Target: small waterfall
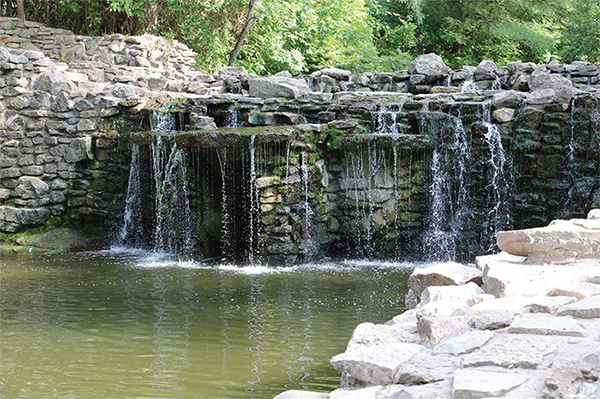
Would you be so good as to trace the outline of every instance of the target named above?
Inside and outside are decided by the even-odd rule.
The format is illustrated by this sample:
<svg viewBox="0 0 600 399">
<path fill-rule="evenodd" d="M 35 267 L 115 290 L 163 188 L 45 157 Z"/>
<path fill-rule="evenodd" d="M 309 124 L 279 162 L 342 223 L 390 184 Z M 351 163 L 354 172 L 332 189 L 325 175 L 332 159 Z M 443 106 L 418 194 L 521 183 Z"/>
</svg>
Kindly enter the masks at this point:
<svg viewBox="0 0 600 399">
<path fill-rule="evenodd" d="M 507 154 L 503 147 L 501 134 L 498 126 L 491 122 L 491 104 L 487 103 L 483 105 L 483 123 L 486 130 L 484 135 L 489 151 L 489 170 L 488 174 L 489 188 L 489 200 L 490 208 L 488 212 L 488 216 L 487 251 L 492 251 L 496 249 L 495 235 L 498 231 L 509 229 L 511 220 L 509 206 L 508 202 L 511 195 L 510 177 L 511 169 L 508 164 Z"/>
<path fill-rule="evenodd" d="M 583 159 L 580 159 L 584 152 L 578 142 L 578 136 L 581 137 L 581 126 L 576 126 L 580 124 L 581 116 L 579 113 L 584 112 L 588 114 L 584 119 L 589 118 L 591 123 L 590 130 L 597 130 L 600 125 L 600 100 L 588 93 L 575 95 L 571 101 L 570 126 L 568 140 L 565 144 L 566 153 L 565 156 L 566 165 L 564 175 L 564 181 L 569 187 L 561 216 L 565 218 L 572 218 L 576 207 L 573 203 L 576 195 L 578 179 L 580 175 Z M 578 101 L 582 101 L 581 108 L 576 107 Z"/>
<path fill-rule="evenodd" d="M 459 86 L 460 92 L 471 92 L 476 90 L 476 88 L 474 80 L 474 70 L 469 70 L 467 71 L 468 75 L 466 80 Z"/>
<path fill-rule="evenodd" d="M 233 106 L 229 108 L 228 108 L 225 119 L 224 123 L 226 128 L 231 128 L 242 127 L 243 123 L 241 122 L 240 111 L 239 109 Z"/>
<path fill-rule="evenodd" d="M 127 244 L 129 245 L 138 246 L 142 244 L 144 235 L 143 226 L 141 220 L 141 213 L 143 196 L 141 187 L 140 172 L 141 166 L 139 145 L 130 142 L 131 158 L 126 199 L 122 226 L 119 233 L 120 243 L 123 245 Z"/>
<path fill-rule="evenodd" d="M 373 113 L 372 128 L 372 134 L 405 134 L 405 126 L 398 123 L 398 116 L 402 116 L 404 114 L 403 110 L 403 106 L 406 100 L 406 99 L 399 103 L 381 105 L 377 112 Z"/>
<path fill-rule="evenodd" d="M 257 135 L 251 135 L 249 143 L 249 195 L 249 208 L 248 212 L 249 220 L 249 243 L 248 260 L 250 263 L 254 263 L 257 250 L 257 240 L 256 235 L 257 223 L 260 215 L 259 204 L 259 196 L 257 184 L 257 162 L 255 140 Z"/>
<path fill-rule="evenodd" d="M 233 253 L 231 238 L 231 216 L 229 210 L 230 205 L 228 195 L 229 179 L 227 175 L 228 159 L 228 148 L 224 148 L 217 152 L 218 159 L 221 172 L 221 183 L 222 198 L 221 209 L 222 213 L 221 218 L 221 252 L 223 259 Z"/>
<path fill-rule="evenodd" d="M 430 166 L 431 180 L 429 190 L 430 206 L 426 232 L 424 236 L 424 247 L 431 260 L 459 260 L 469 258 L 471 253 L 479 251 L 493 251 L 495 247 L 495 233 L 510 226 L 511 221 L 509 216 L 510 178 L 509 160 L 503 147 L 500 129 L 491 122 L 489 102 L 482 105 L 476 105 L 478 120 L 471 127 L 472 133 L 468 134 L 463 124 L 462 108 L 459 104 L 455 115 L 435 113 L 431 115 L 423 114 L 426 121 L 421 124 L 433 139 L 435 145 Z"/>
<path fill-rule="evenodd" d="M 309 186 L 310 172 L 308 160 L 308 155 L 306 151 L 302 151 L 301 154 L 300 170 L 301 174 L 301 182 L 303 194 L 302 208 L 304 217 L 303 236 L 300 248 L 304 255 L 305 259 L 312 259 L 318 252 L 317 244 L 313 236 L 313 224 L 314 213 L 311 206 L 310 201 Z"/>
<path fill-rule="evenodd" d="M 173 105 L 171 104 L 165 104 L 160 108 L 151 110 L 149 121 L 150 121 L 150 127 L 151 131 L 156 132 L 168 132 L 177 130 L 177 123 L 175 115 L 172 111 Z"/>
<path fill-rule="evenodd" d="M 194 239 L 192 217 L 189 198 L 187 163 L 184 150 L 180 149 L 166 137 L 160 136 L 155 136 L 151 146 L 152 165 L 155 187 L 155 208 L 154 249 L 163 252 L 176 253 L 187 257 L 193 250 Z"/>
</svg>

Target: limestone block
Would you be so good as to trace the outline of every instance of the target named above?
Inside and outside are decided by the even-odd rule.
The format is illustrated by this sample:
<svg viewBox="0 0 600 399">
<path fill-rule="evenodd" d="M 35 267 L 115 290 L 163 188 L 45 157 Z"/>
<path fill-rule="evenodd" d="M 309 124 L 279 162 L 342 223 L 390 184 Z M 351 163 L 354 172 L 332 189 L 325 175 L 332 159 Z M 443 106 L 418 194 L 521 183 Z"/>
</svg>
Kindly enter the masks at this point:
<svg viewBox="0 0 600 399">
<path fill-rule="evenodd" d="M 544 89 L 538 89 L 530 92 L 527 96 L 526 100 L 529 104 L 536 105 L 549 104 L 553 102 L 556 98 L 556 94 L 554 89 L 550 88 L 546 88 Z"/>
<path fill-rule="evenodd" d="M 323 69 L 319 72 L 323 75 L 329 76 L 337 80 L 344 81 L 348 81 L 352 75 L 351 71 L 341 69 L 337 68 L 326 68 L 328 69 Z"/>
<path fill-rule="evenodd" d="M 83 160 L 89 159 L 93 159 L 92 148 L 92 137 L 84 137 L 82 138 L 76 138 L 72 139 L 67 149 L 65 156 L 65 160 L 70 163 L 74 163 L 79 162 Z"/>
<path fill-rule="evenodd" d="M 50 107 L 52 111 L 59 112 L 66 112 L 72 110 L 74 105 L 74 102 L 66 92 L 62 91 L 52 96 L 51 103 Z"/>
<path fill-rule="evenodd" d="M 568 296 L 543 296 L 541 297 L 532 298 L 532 302 L 528 307 L 531 313 L 547 313 L 554 314 L 561 307 L 565 305 L 569 304 L 578 300 L 576 297 Z"/>
<path fill-rule="evenodd" d="M 50 215 L 50 210 L 45 208 L 19 208 L 11 206 L 0 206 L 0 230 L 4 230 L 4 226 L 11 223 L 22 226 L 31 226 L 40 225 L 46 222 Z"/>
<path fill-rule="evenodd" d="M 473 322 L 476 329 L 481 330 L 495 330 L 507 327 L 513 322 L 515 316 L 513 311 L 508 310 L 494 309 L 485 309 L 478 312 L 474 312 L 474 318 Z"/>
<path fill-rule="evenodd" d="M 441 57 L 434 53 L 430 53 L 421 56 L 416 59 L 409 65 L 408 70 L 409 74 L 420 74 L 428 76 L 428 81 L 432 82 L 442 77 L 451 72 L 451 70 L 445 63 Z"/>
<path fill-rule="evenodd" d="M 389 385 L 382 388 L 377 394 L 376 399 L 433 399 L 452 398 L 452 378 L 448 378 L 442 381 L 427 384 L 410 386 L 396 385 Z"/>
<path fill-rule="evenodd" d="M 531 76 L 529 83 L 531 90 L 534 91 L 548 89 L 552 89 L 556 95 L 556 100 L 562 103 L 569 103 L 577 91 L 573 87 L 572 81 L 558 74 L 547 74 L 534 72 Z"/>
<path fill-rule="evenodd" d="M 329 395 L 325 393 L 314 392 L 301 390 L 292 390 L 286 391 L 281 393 L 274 397 L 274 399 L 328 399 Z"/>
<path fill-rule="evenodd" d="M 523 383 L 528 380 L 529 376 L 520 372 L 507 371 L 501 370 L 480 368 L 482 369 L 462 369 L 458 370 L 454 373 L 453 394 L 452 399 L 469 399 L 499 397 L 509 392 Z"/>
<path fill-rule="evenodd" d="M 426 288 L 423 291 L 421 295 L 421 304 L 425 305 L 431 302 L 443 302 L 447 303 L 452 302 L 459 303 L 463 303 L 468 306 L 471 306 L 478 302 L 477 296 L 485 292 L 476 284 L 472 282 L 470 282 L 464 285 L 450 286 L 430 286 Z"/>
<path fill-rule="evenodd" d="M 574 219 L 569 221 L 559 220 L 554 221 L 547 227 L 528 229 L 497 233 L 498 247 L 504 251 L 514 255 L 527 256 L 537 262 L 559 262 L 567 260 L 586 258 L 600 260 L 600 222 L 583 219 Z"/>
<path fill-rule="evenodd" d="M 494 80 L 498 77 L 497 72 L 497 68 L 496 64 L 492 61 L 488 60 L 483 60 L 477 67 L 474 72 L 474 77 L 476 81 L 485 80 Z"/>
<path fill-rule="evenodd" d="M 458 334 L 470 329 L 469 324 L 469 319 L 461 316 L 422 316 L 417 323 L 417 328 L 422 340 L 430 344 L 434 344 L 446 337 Z"/>
<path fill-rule="evenodd" d="M 557 317 L 553 316 L 536 314 L 534 315 L 523 316 L 516 318 L 508 328 L 508 333 L 519 334 L 554 335 L 584 337 L 586 334 L 585 330 L 576 321 L 569 317 Z"/>
<path fill-rule="evenodd" d="M 50 188 L 48 184 L 42 180 L 36 177 L 27 176 L 23 176 L 18 179 L 18 185 L 15 189 L 13 195 L 21 197 L 25 199 L 32 198 L 41 198 L 46 196 L 50 193 Z"/>
<path fill-rule="evenodd" d="M 345 352 L 335 356 L 331 359 L 331 363 L 334 368 L 345 373 L 358 380 L 370 385 L 384 385 L 392 383 L 393 379 L 393 371 L 401 364 L 405 362 L 424 347 L 413 343 L 402 343 L 381 346 L 361 347 L 355 350 Z"/>
<path fill-rule="evenodd" d="M 485 266 L 483 272 L 484 290 L 497 297 L 507 297 L 526 296 L 532 297 L 545 295 L 558 296 L 575 296 L 581 299 L 600 293 L 600 285 L 588 282 L 588 280 L 598 275 L 598 264 L 594 262 L 590 263 L 580 262 L 575 266 L 553 265 L 533 265 L 522 263 L 512 263 L 499 260 L 503 257 L 489 256 L 480 258 L 480 264 Z M 522 306 L 531 304 L 531 300 Z"/>
<path fill-rule="evenodd" d="M 431 349 L 425 349 L 416 354 L 406 362 L 399 365 L 394 371 L 393 379 L 395 384 L 411 385 L 424 384 L 443 380 L 451 373 L 461 366 L 461 361 L 458 357 L 447 354 L 440 354 L 434 355 Z"/>
<path fill-rule="evenodd" d="M 457 356 L 470 353 L 484 345 L 494 336 L 494 332 L 490 331 L 468 331 L 461 334 L 445 338 L 433 347 L 433 353 L 437 355 L 440 354 L 446 354 L 454 356 Z"/>
<path fill-rule="evenodd" d="M 81 118 L 77 124 L 77 131 L 82 132 L 96 131 L 98 128 L 98 126 L 95 120 L 91 119 L 87 119 Z"/>
<path fill-rule="evenodd" d="M 455 286 L 462 285 L 472 280 L 476 279 L 482 275 L 481 271 L 474 268 L 462 265 L 455 262 L 447 262 L 424 268 L 415 268 L 408 280 L 409 289 L 412 289 L 415 295 L 419 298 L 425 288 L 432 286 Z"/>
<path fill-rule="evenodd" d="M 378 386 L 374 386 L 370 387 L 352 390 L 348 389 L 338 389 L 333 391 L 329 394 L 328 399 L 381 399 L 380 393 L 384 387 Z"/>
<path fill-rule="evenodd" d="M 304 79 L 297 79 L 281 77 L 270 77 L 266 78 L 255 78 L 249 80 L 249 93 L 251 97 L 268 98 L 282 97 L 291 98 L 298 98 L 311 91 L 309 87 Z"/>
<path fill-rule="evenodd" d="M 240 79 L 248 76 L 248 74 L 247 70 L 243 67 L 225 67 L 220 69 L 218 73 L 219 77 L 223 80 L 227 80 L 231 79 L 240 80 Z"/>
<path fill-rule="evenodd" d="M 61 90 L 72 91 L 76 91 L 76 85 L 72 81 L 67 78 L 65 74 L 59 71 L 53 70 L 44 73 L 40 75 L 35 84 L 33 89 L 41 91 L 54 94 Z"/>
<path fill-rule="evenodd" d="M 526 369 L 534 369 L 541 365 L 545 356 L 555 351 L 560 347 L 568 342 L 569 338 L 558 336 L 548 336 L 517 334 L 498 334 L 486 344 L 465 357 L 463 363 L 465 367 L 494 366 L 509 368 L 514 368 L 518 367 Z"/>
<path fill-rule="evenodd" d="M 17 168 L 6 168 L 4 169 L 0 169 L 0 179 L 5 179 L 14 178 L 18 177 L 22 175 L 21 169 Z"/>
<path fill-rule="evenodd" d="M 597 396 L 584 396 L 580 395 L 574 396 L 579 390 L 582 383 L 593 382 L 598 379 L 598 372 L 588 363 L 580 359 L 574 360 L 556 358 L 552 364 L 551 371 L 548 373 L 544 382 L 544 386 L 541 397 L 546 398 L 569 398 L 573 397 L 578 398 L 592 398 Z"/>
<path fill-rule="evenodd" d="M 398 343 L 402 343 L 406 342 L 411 343 L 417 343 L 420 337 L 413 331 L 406 330 L 402 324 L 386 325 L 367 323 L 361 323 L 356 327 L 348 344 L 346 350 L 353 350 L 362 347 L 375 346 Z"/>
<path fill-rule="evenodd" d="M 516 112 L 516 110 L 511 108 L 502 108 L 495 110 L 492 115 L 493 119 L 500 123 L 507 123 L 513 120 Z"/>
<path fill-rule="evenodd" d="M 568 315 L 573 316 L 579 318 L 600 318 L 600 295 L 595 295 L 577 302 L 572 303 L 562 307 L 558 310 L 557 314 L 560 316 L 564 316 Z"/>
</svg>

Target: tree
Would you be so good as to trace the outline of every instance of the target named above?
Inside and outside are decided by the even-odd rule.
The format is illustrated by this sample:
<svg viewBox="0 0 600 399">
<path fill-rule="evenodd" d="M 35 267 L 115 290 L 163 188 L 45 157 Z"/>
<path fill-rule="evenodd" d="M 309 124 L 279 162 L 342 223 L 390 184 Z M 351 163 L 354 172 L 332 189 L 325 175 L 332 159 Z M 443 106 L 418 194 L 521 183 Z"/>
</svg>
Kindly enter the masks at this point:
<svg viewBox="0 0 600 399">
<path fill-rule="evenodd" d="M 17 9 L 18 19 L 22 21 L 25 21 L 25 15 L 24 0 L 17 0 Z"/>
<path fill-rule="evenodd" d="M 228 66 L 234 66 L 237 58 L 242 47 L 243 43 L 251 28 L 258 20 L 260 16 L 256 17 L 254 14 L 257 0 L 249 0 L 249 4 L 245 24 L 232 51 L 230 52 L 229 57 Z"/>
</svg>

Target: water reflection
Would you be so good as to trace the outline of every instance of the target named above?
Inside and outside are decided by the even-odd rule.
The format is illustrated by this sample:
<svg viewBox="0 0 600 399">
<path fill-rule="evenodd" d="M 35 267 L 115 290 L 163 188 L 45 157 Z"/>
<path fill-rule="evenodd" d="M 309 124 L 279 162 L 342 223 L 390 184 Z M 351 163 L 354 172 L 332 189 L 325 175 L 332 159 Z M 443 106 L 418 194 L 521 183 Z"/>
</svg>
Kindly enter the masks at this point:
<svg viewBox="0 0 600 399">
<path fill-rule="evenodd" d="M 212 266 L 188 262 L 182 263 L 165 256 L 140 252 L 104 253 L 60 256 L 2 256 L 0 279 L 0 372 L 1 394 L 8 398 L 73 397 L 271 398 L 285 389 L 333 390 L 339 382 L 339 373 L 329 366 L 329 358 L 343 350 L 354 327 L 362 321 L 382 322 L 401 312 L 410 264 L 336 263 L 277 268 L 222 265 Z"/>
</svg>

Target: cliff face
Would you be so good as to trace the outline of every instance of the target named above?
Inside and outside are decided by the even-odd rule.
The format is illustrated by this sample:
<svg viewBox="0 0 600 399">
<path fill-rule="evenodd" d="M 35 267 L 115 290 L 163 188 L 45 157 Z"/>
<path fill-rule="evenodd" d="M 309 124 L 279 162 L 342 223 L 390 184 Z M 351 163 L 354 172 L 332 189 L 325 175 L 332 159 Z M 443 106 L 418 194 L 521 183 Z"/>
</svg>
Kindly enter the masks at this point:
<svg viewBox="0 0 600 399">
<path fill-rule="evenodd" d="M 354 75 L 341 69 L 327 69 L 299 78 L 283 72 L 271 77 L 257 77 L 240 68 L 225 68 L 216 75 L 202 75 L 192 69 L 194 53 L 181 44 L 154 37 L 81 37 L 35 24 L 1 20 L 0 55 L 0 144 L 0 229 L 8 233 L 43 224 L 51 217 L 101 226 L 107 231 L 118 231 L 122 240 L 153 245 L 168 242 L 168 250 L 184 250 L 201 257 L 222 255 L 233 241 L 248 243 L 233 252 L 236 257 L 262 257 L 287 263 L 324 254 L 339 254 L 466 259 L 494 248 L 494 233 L 501 229 L 542 226 L 557 216 L 581 216 L 600 202 L 599 105 L 599 67 L 588 63 L 533 65 L 517 62 L 500 69 L 489 60 L 476 67 L 452 71 L 434 54 L 422 56 L 406 71 Z M 164 225 L 165 210 L 186 215 L 184 224 Z M 168 240 L 160 234 L 178 235 L 191 234 L 183 240 Z M 139 225 L 126 225 L 133 210 Z M 166 184 L 172 191 L 164 196 Z"/>
</svg>

